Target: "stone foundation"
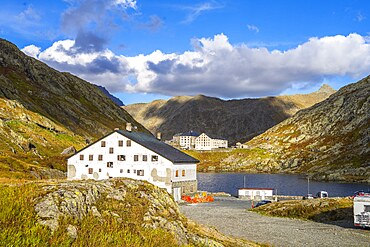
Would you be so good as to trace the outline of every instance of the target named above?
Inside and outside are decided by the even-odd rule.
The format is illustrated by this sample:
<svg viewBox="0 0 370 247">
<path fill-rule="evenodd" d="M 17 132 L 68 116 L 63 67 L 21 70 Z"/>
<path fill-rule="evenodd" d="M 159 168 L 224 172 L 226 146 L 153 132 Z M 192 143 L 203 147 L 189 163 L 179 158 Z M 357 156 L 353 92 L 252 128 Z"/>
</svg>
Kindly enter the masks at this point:
<svg viewBox="0 0 370 247">
<path fill-rule="evenodd" d="M 186 181 L 176 182 L 172 182 L 172 188 L 177 188 L 181 187 L 181 193 L 184 194 L 189 194 L 193 193 L 197 191 L 197 180 L 193 180 L 191 181 Z"/>
</svg>

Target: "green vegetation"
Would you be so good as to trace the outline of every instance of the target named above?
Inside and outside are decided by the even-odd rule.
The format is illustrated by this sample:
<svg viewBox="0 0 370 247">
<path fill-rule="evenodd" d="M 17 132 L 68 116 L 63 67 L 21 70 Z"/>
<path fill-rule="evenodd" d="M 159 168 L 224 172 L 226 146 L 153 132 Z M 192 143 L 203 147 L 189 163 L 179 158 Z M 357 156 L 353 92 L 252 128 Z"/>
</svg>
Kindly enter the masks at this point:
<svg viewBox="0 0 370 247">
<path fill-rule="evenodd" d="M 251 149 L 229 149 L 210 151 L 205 151 L 185 150 L 186 153 L 192 156 L 200 161 L 198 165 L 198 171 L 202 172 L 213 171 L 245 171 L 249 170 L 251 171 L 255 171 L 255 166 L 248 164 L 248 160 L 252 160 L 263 159 L 269 158 L 271 154 L 260 148 L 255 148 Z M 230 165 L 234 165 L 231 168 Z"/>
<path fill-rule="evenodd" d="M 339 220 L 349 218 L 347 217 L 352 217 L 353 200 L 349 198 L 317 198 L 319 199 L 299 200 L 293 200 L 271 203 L 250 210 L 261 214 L 269 216 L 284 217 L 304 219 L 318 221 L 322 222 Z"/>
<path fill-rule="evenodd" d="M 143 201 L 128 195 L 127 199 L 132 208 L 125 207 L 126 204 L 120 203 L 116 200 L 100 201 L 97 205 L 99 211 L 104 212 L 109 210 L 113 210 L 121 215 L 125 215 L 127 217 L 119 221 L 114 215 L 107 213 L 103 214 L 101 218 L 95 217 L 91 214 L 79 221 L 71 218 L 63 218 L 58 229 L 53 233 L 46 227 L 38 223 L 34 206 L 38 198 L 45 193 L 38 184 L 27 184 L 23 185 L 0 185 L 0 230 L 0 241 L 3 246 L 175 246 L 176 242 L 170 233 L 160 229 L 156 230 L 148 229 L 141 226 L 143 216 L 146 209 L 146 204 L 141 204 Z M 69 224 L 78 225 L 78 239 L 71 238 L 67 233 L 66 229 Z"/>
</svg>

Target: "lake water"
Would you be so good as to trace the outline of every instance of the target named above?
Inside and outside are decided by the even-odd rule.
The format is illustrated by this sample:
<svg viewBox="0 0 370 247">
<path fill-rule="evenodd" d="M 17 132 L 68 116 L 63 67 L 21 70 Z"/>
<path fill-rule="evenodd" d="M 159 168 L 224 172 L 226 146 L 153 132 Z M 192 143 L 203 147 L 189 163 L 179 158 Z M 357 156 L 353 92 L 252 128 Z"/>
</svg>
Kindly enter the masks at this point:
<svg viewBox="0 0 370 247">
<path fill-rule="evenodd" d="M 300 175 L 267 174 L 228 173 L 197 173 L 198 185 L 198 190 L 202 190 L 212 192 L 219 192 L 221 191 L 229 193 L 236 196 L 237 194 L 238 188 L 249 187 L 260 187 L 277 189 L 278 194 L 283 195 L 299 195 L 303 196 L 307 194 L 308 188 L 307 177 Z M 310 193 L 315 194 L 319 191 L 323 190 L 328 192 L 329 196 L 348 196 L 353 195 L 354 192 L 360 190 L 366 190 L 370 189 L 370 184 L 348 183 L 326 182 L 310 181 L 309 182 Z"/>
</svg>

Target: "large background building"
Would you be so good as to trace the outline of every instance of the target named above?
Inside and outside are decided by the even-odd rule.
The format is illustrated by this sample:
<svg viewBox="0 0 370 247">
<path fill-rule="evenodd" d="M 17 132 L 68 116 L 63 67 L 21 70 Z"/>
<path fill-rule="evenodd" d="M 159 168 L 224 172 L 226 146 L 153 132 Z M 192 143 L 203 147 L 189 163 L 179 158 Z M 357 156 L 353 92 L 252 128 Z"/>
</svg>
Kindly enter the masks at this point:
<svg viewBox="0 0 370 247">
<path fill-rule="evenodd" d="M 217 137 L 211 137 L 204 133 L 200 134 L 192 130 L 190 131 L 178 134 L 173 137 L 173 142 L 183 149 L 207 150 L 211 150 L 221 148 L 227 148 L 228 146 L 228 142 L 226 139 Z"/>
</svg>

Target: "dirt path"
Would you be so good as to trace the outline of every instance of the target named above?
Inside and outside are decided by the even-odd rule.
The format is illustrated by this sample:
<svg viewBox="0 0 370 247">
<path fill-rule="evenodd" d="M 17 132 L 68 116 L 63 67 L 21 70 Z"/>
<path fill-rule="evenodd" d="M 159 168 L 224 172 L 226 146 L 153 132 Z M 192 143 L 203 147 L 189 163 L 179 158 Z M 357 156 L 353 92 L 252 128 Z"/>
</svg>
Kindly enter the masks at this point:
<svg viewBox="0 0 370 247">
<path fill-rule="evenodd" d="M 250 207 L 250 202 L 235 199 L 217 200 L 213 203 L 208 203 L 192 205 L 184 205 L 180 206 L 181 212 L 191 219 L 199 223 L 213 226 L 221 232 L 225 234 L 275 246 L 370 246 L 370 230 L 346 228 L 335 225 L 325 224 L 315 222 L 284 218 L 271 217 L 263 216 L 253 212 L 249 212 L 245 209 Z"/>
</svg>

